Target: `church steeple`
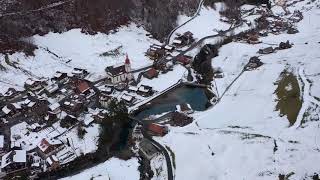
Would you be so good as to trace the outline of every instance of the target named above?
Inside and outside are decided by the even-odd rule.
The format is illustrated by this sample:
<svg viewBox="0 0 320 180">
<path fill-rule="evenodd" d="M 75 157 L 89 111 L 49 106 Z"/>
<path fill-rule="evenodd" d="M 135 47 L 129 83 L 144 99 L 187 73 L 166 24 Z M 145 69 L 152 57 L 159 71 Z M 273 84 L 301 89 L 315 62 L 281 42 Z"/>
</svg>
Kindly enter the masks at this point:
<svg viewBox="0 0 320 180">
<path fill-rule="evenodd" d="M 131 65 L 130 61 L 128 57 L 128 54 L 126 54 L 125 65 L 125 71 L 127 72 L 131 72 Z"/>
</svg>

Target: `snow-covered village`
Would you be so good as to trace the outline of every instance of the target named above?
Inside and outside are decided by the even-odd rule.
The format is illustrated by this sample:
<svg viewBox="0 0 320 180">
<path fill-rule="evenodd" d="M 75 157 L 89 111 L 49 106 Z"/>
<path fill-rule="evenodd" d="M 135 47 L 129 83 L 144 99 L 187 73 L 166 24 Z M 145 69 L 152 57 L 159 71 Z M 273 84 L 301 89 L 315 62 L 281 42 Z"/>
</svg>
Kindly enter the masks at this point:
<svg viewBox="0 0 320 180">
<path fill-rule="evenodd" d="M 167 5 L 158 1 L 132 0 L 90 2 L 86 0 L 33 0 L 20 2 L 16 0 L 0 0 L 0 71 L 0 179 L 50 179 L 73 180 L 83 179 L 136 180 L 223 180 L 234 179 L 319 180 L 320 168 L 320 120 L 320 69 L 320 0 L 238 0 L 197 0 L 193 1 L 169 0 Z M 145 13 L 138 13 L 141 7 Z M 110 22 L 103 21 L 110 16 Z"/>
</svg>

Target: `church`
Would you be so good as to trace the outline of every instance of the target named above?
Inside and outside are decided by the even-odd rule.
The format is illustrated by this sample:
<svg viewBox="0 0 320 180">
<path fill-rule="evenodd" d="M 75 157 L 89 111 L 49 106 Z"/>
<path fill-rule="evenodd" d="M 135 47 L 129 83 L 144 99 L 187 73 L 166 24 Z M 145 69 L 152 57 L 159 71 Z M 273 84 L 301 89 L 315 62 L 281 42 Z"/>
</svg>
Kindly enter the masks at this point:
<svg viewBox="0 0 320 180">
<path fill-rule="evenodd" d="M 116 66 L 110 66 L 105 69 L 106 70 L 107 78 L 114 84 L 115 84 L 122 82 L 127 82 L 133 79 L 133 76 L 131 72 L 131 65 L 130 61 L 128 57 L 128 55 L 126 55 L 126 57 L 124 65 Z"/>
</svg>

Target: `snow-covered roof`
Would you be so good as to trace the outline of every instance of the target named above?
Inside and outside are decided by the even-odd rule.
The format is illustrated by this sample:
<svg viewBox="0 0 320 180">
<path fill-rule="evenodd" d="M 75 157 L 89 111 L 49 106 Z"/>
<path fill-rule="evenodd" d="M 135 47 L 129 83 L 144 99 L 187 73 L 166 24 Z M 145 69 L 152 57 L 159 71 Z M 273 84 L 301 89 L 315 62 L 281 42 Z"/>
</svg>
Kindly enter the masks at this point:
<svg viewBox="0 0 320 180">
<path fill-rule="evenodd" d="M 6 114 L 8 114 L 12 111 L 6 106 L 2 108 L 2 111 Z"/>
<path fill-rule="evenodd" d="M 173 39 L 173 43 L 176 44 L 181 44 L 183 42 L 180 40 L 175 39 L 174 41 Z"/>
<path fill-rule="evenodd" d="M 53 163 L 50 157 L 49 156 L 46 160 L 46 163 L 47 161 L 49 165 L 52 165 Z"/>
<path fill-rule="evenodd" d="M 128 89 L 132 91 L 137 91 L 138 89 L 138 87 L 134 86 L 129 86 L 129 88 Z"/>
<path fill-rule="evenodd" d="M 55 103 L 51 105 L 50 104 L 49 109 L 53 111 L 59 108 L 60 106 L 60 104 L 59 103 Z"/>
<path fill-rule="evenodd" d="M 27 106 L 29 107 L 33 107 L 36 103 L 37 102 L 32 102 L 34 101 L 30 102 Z"/>
<path fill-rule="evenodd" d="M 12 103 L 13 106 L 17 109 L 21 109 L 21 107 L 20 103 Z"/>
<path fill-rule="evenodd" d="M 25 84 L 29 85 L 33 85 L 35 82 L 35 81 L 31 79 L 27 79 L 25 83 Z"/>
<path fill-rule="evenodd" d="M 166 44 L 165 49 L 170 50 L 172 50 L 174 47 L 167 45 Z"/>
<path fill-rule="evenodd" d="M 51 85 L 46 87 L 46 90 L 50 93 L 52 93 L 58 90 L 59 88 L 57 84 L 53 84 Z"/>
<path fill-rule="evenodd" d="M 3 148 L 4 146 L 4 136 L 2 135 L 0 135 L 0 148 Z"/>
<path fill-rule="evenodd" d="M 25 163 L 26 161 L 26 150 L 13 150 L 15 151 L 10 151 L 10 152 L 6 154 L 2 157 L 1 168 L 5 168 L 7 166 L 12 163 Z"/>
<path fill-rule="evenodd" d="M 133 98 L 134 97 L 127 94 L 123 94 L 121 98 L 122 99 L 129 102 L 132 101 Z"/>
<path fill-rule="evenodd" d="M 94 117 L 93 119 L 92 116 L 89 116 L 84 119 L 84 124 L 87 126 L 94 121 Z"/>
</svg>

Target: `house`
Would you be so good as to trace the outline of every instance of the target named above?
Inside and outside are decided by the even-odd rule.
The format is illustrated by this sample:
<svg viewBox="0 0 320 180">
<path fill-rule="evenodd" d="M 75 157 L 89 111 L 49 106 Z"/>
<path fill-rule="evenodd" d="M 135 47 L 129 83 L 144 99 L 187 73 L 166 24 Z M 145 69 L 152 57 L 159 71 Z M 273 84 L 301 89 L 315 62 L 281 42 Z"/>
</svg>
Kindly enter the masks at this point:
<svg viewBox="0 0 320 180">
<path fill-rule="evenodd" d="M 223 70 L 219 67 L 218 68 L 214 68 L 213 71 L 214 78 L 223 78 L 224 76 Z"/>
<path fill-rule="evenodd" d="M 71 73 L 71 76 L 75 78 L 83 79 L 84 78 L 89 74 L 87 70 L 85 69 L 78 68 L 74 68 Z"/>
<path fill-rule="evenodd" d="M 71 114 L 75 115 L 80 113 L 84 108 L 84 106 L 82 102 L 78 99 L 71 99 L 73 100 L 68 100 L 64 101 L 64 103 L 62 105 L 63 110 Z"/>
<path fill-rule="evenodd" d="M 191 44 L 193 41 L 194 43 L 193 33 L 192 33 L 189 31 L 185 32 L 185 33 L 181 35 L 182 34 L 176 34 L 178 35 L 173 41 L 173 45 L 177 47 L 185 46 Z"/>
<path fill-rule="evenodd" d="M 76 89 L 76 93 L 83 94 L 85 94 L 90 88 L 90 87 L 87 81 L 84 80 L 80 80 L 78 79 L 74 81 L 74 85 Z"/>
<path fill-rule="evenodd" d="M 15 97 L 19 95 L 20 93 L 20 92 L 13 88 L 9 88 L 3 95 L 5 98 L 10 99 Z"/>
<path fill-rule="evenodd" d="M 192 114 L 194 112 L 190 105 L 191 104 L 186 103 L 182 103 L 184 104 L 176 105 L 176 110 L 177 112 L 181 112 L 187 114 Z"/>
<path fill-rule="evenodd" d="M 168 127 L 153 123 L 152 123 L 148 125 L 147 124 L 147 129 L 152 135 L 159 136 L 163 136 L 167 134 L 168 132 Z"/>
<path fill-rule="evenodd" d="M 113 88 L 113 87 L 106 85 L 102 85 L 104 86 L 98 86 L 97 88 L 101 93 L 110 94 L 112 93 L 114 89 Z"/>
<path fill-rule="evenodd" d="M 99 101 L 100 105 L 104 108 L 108 108 L 110 101 L 111 103 L 112 97 L 113 96 L 108 96 L 110 95 L 104 93 L 100 93 L 99 96 Z"/>
<path fill-rule="evenodd" d="M 107 74 L 107 78 L 114 84 L 116 84 L 121 82 L 125 82 L 129 81 L 133 79 L 133 76 L 131 72 L 131 65 L 130 61 L 128 57 L 128 55 L 126 55 L 126 57 L 124 65 L 116 66 L 110 66 L 105 69 Z"/>
<path fill-rule="evenodd" d="M 59 168 L 60 166 L 60 164 L 58 158 L 54 155 L 52 155 L 46 158 L 46 163 L 48 167 L 49 172 L 50 171 L 53 171 Z"/>
<path fill-rule="evenodd" d="M 58 102 L 50 105 L 49 104 L 49 109 L 53 114 L 57 114 L 61 112 L 60 105 Z"/>
<path fill-rule="evenodd" d="M 29 78 L 30 79 L 27 79 L 24 85 L 25 89 L 32 90 L 30 91 L 35 91 L 41 89 L 43 84 L 43 82 Z"/>
<path fill-rule="evenodd" d="M 47 85 L 49 86 L 45 87 L 45 91 L 47 92 L 47 96 L 48 94 L 49 96 L 55 93 L 55 91 L 56 93 L 59 88 L 58 84 L 50 84 L 52 85 Z"/>
<path fill-rule="evenodd" d="M 128 94 L 124 93 L 121 97 L 121 101 L 122 100 L 128 104 L 132 104 L 135 98 L 132 96 Z"/>
<path fill-rule="evenodd" d="M 263 54 L 269 54 L 274 52 L 275 51 L 273 47 L 267 47 L 269 48 L 259 49 L 258 53 Z"/>
<path fill-rule="evenodd" d="M 1 109 L 2 111 L 5 115 L 6 116 L 15 116 L 22 108 L 20 104 L 16 103 L 10 103 L 12 104 L 8 104 Z"/>
<path fill-rule="evenodd" d="M 149 79 L 152 79 L 158 76 L 159 72 L 154 68 L 151 68 L 148 70 L 143 74 L 144 76 L 145 77 Z"/>
<path fill-rule="evenodd" d="M 27 158 L 26 151 L 24 150 L 14 150 L 2 156 L 1 161 L 1 168 L 2 170 L 7 172 L 8 173 L 13 171 L 17 171 L 25 169 L 27 164 Z"/>
<path fill-rule="evenodd" d="M 192 59 L 192 57 L 183 55 L 179 55 L 178 57 L 177 55 L 176 61 L 181 64 L 185 66 L 189 64 L 190 64 L 190 63 Z"/>
<path fill-rule="evenodd" d="M 166 50 L 164 49 L 160 46 L 158 47 L 151 47 L 147 50 L 146 55 L 153 60 L 159 59 L 165 56 L 166 54 Z"/>
<path fill-rule="evenodd" d="M 245 67 L 244 70 L 250 70 L 260 67 L 262 64 L 263 66 L 263 64 L 257 56 L 254 56 L 250 58 L 248 63 Z"/>
<path fill-rule="evenodd" d="M 144 85 L 140 85 L 140 87 L 138 89 L 137 94 L 138 94 L 142 96 L 151 96 L 153 93 L 153 91 L 152 87 Z"/>
<path fill-rule="evenodd" d="M 136 92 L 138 91 L 138 87 L 134 86 L 129 86 L 127 90 L 129 92 L 137 93 Z"/>
<path fill-rule="evenodd" d="M 60 81 L 61 82 L 65 80 L 66 80 L 67 76 L 68 77 L 67 73 L 63 73 L 59 71 L 57 71 L 54 76 L 55 77 L 51 78 L 51 80 L 56 81 Z"/>
<path fill-rule="evenodd" d="M 62 142 L 58 141 L 59 140 L 49 139 L 43 138 L 37 146 L 37 151 L 42 158 L 46 158 L 53 154 L 54 153 L 60 150 L 62 146 Z"/>
</svg>

